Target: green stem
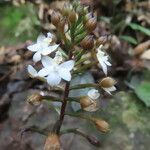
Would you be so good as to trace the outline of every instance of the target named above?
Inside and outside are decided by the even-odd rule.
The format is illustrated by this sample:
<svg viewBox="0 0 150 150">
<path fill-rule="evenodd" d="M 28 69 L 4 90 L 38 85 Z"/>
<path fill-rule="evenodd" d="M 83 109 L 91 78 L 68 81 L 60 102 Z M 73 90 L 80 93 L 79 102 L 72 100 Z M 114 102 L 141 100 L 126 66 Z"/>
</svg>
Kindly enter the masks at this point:
<svg viewBox="0 0 150 150">
<path fill-rule="evenodd" d="M 83 58 L 77 61 L 77 64 L 76 62 L 75 67 L 78 65 L 79 65 L 84 62 L 90 59 L 91 57 L 90 55 L 89 57 Z"/>
<path fill-rule="evenodd" d="M 94 62 L 87 64 L 81 67 L 77 70 L 76 69 L 73 73 L 75 74 L 80 73 L 84 71 L 94 65 L 98 63 L 95 62 Z"/>
<path fill-rule="evenodd" d="M 72 129 L 68 129 L 61 132 L 61 135 L 65 134 L 72 133 L 79 135 L 83 137 L 87 140 L 88 140 L 88 142 L 97 147 L 101 147 L 99 146 L 101 145 L 99 139 L 96 137 L 89 135 L 88 135 L 82 131 L 78 130 L 80 129 L 74 128 Z"/>
<path fill-rule="evenodd" d="M 76 128 L 72 128 L 74 129 L 68 129 L 61 131 L 61 135 L 71 133 L 77 134 L 82 136 L 86 138 L 88 136 L 86 134 Z"/>
<path fill-rule="evenodd" d="M 91 121 L 91 117 L 86 115 L 80 114 L 70 113 L 66 113 L 64 114 L 72 117 L 75 117 L 87 120 Z"/>
<path fill-rule="evenodd" d="M 55 133 L 60 134 L 60 130 L 63 123 L 64 118 L 65 114 L 65 112 L 68 100 L 69 90 L 70 86 L 70 82 L 66 82 L 64 93 L 64 95 L 61 108 L 59 120 L 55 123 L 54 128 L 54 132 L 57 132 Z M 74 32 L 71 37 L 72 44 L 70 48 L 69 55 L 69 60 L 72 59 L 72 54 L 73 56 L 72 50 L 74 47 Z"/>
<path fill-rule="evenodd" d="M 85 88 L 90 87 L 98 88 L 98 85 L 93 83 L 89 83 L 87 84 L 83 84 L 75 85 L 70 87 L 70 90 L 81 89 Z"/>
<path fill-rule="evenodd" d="M 24 128 L 21 132 L 21 136 L 26 132 L 30 132 L 28 131 L 33 132 L 34 132 L 47 136 L 49 131 L 44 129 L 41 129 L 35 126 L 32 126 Z"/>
<path fill-rule="evenodd" d="M 62 102 L 62 99 L 56 97 L 48 96 L 42 96 L 42 99 L 47 101 L 51 101 L 54 102 L 52 101 L 57 102 Z"/>
<path fill-rule="evenodd" d="M 44 96 L 41 98 L 47 101 L 54 101 L 55 103 L 55 101 L 59 102 L 63 102 L 61 98 L 54 97 L 50 96 Z M 78 102 L 79 104 L 79 100 L 76 98 L 72 97 L 68 97 L 67 100 L 70 101 Z"/>
</svg>

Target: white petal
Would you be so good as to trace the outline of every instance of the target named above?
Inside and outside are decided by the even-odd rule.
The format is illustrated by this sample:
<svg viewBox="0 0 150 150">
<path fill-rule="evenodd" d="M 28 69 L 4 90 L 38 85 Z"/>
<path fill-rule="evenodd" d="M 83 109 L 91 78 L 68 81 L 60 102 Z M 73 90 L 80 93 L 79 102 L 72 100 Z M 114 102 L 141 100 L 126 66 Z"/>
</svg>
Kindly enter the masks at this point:
<svg viewBox="0 0 150 150">
<path fill-rule="evenodd" d="M 103 88 L 108 94 L 112 95 L 108 88 Z"/>
<path fill-rule="evenodd" d="M 29 46 L 28 45 L 27 49 L 33 52 L 35 52 L 39 50 L 39 44 L 34 44 Z"/>
<path fill-rule="evenodd" d="M 117 87 L 113 86 L 109 88 L 103 88 L 105 91 L 111 95 L 112 95 L 111 92 L 116 90 L 116 88 Z"/>
<path fill-rule="evenodd" d="M 59 45 L 55 44 L 57 45 L 50 46 L 43 49 L 41 53 L 44 55 L 47 55 L 51 53 L 57 49 Z"/>
<path fill-rule="evenodd" d="M 49 67 L 54 65 L 55 63 L 55 62 L 51 57 L 47 56 L 43 56 L 42 59 L 42 65 L 45 67 Z"/>
<path fill-rule="evenodd" d="M 93 100 L 95 100 L 99 98 L 100 94 L 98 90 L 92 89 L 89 91 L 88 92 L 88 96 Z"/>
<path fill-rule="evenodd" d="M 58 75 L 59 74 L 53 73 L 49 74 L 49 76 L 47 78 L 47 80 L 48 84 L 52 86 L 56 86 L 60 83 L 61 79 Z"/>
<path fill-rule="evenodd" d="M 63 68 L 68 69 L 66 70 L 71 71 L 73 69 L 75 62 L 72 60 L 70 60 L 65 62 L 59 65 L 61 66 L 59 67 Z"/>
<path fill-rule="evenodd" d="M 37 75 L 38 75 L 36 70 L 30 65 L 28 65 L 28 69 L 27 67 L 28 72 L 32 78 L 37 77 Z"/>
<path fill-rule="evenodd" d="M 107 66 L 111 66 L 111 63 L 107 61 L 105 61 L 105 63 Z"/>
<path fill-rule="evenodd" d="M 42 42 L 43 42 L 43 41 L 46 37 L 44 36 L 46 35 L 40 34 L 37 39 L 37 43 Z"/>
<path fill-rule="evenodd" d="M 41 53 L 40 52 L 36 52 L 33 57 L 33 61 L 36 62 L 37 62 L 41 60 Z"/>
<path fill-rule="evenodd" d="M 116 88 L 117 87 L 113 86 L 109 88 L 108 88 L 110 92 L 111 90 L 111 92 L 116 90 Z"/>
<path fill-rule="evenodd" d="M 48 39 L 49 38 L 52 38 L 53 36 L 54 35 L 49 32 L 47 34 Z"/>
<path fill-rule="evenodd" d="M 49 70 L 46 68 L 41 69 L 38 73 L 38 74 L 40 77 L 44 77 L 48 75 L 49 74 Z"/>
<path fill-rule="evenodd" d="M 106 61 L 108 61 L 108 56 L 105 56 L 101 57 L 101 60 Z"/>
<path fill-rule="evenodd" d="M 107 65 L 102 61 L 100 61 L 100 64 L 104 73 L 105 73 L 106 76 L 107 74 Z"/>
<path fill-rule="evenodd" d="M 103 49 L 103 45 L 101 44 L 98 48 L 99 52 L 100 51 Z"/>
<path fill-rule="evenodd" d="M 63 79 L 67 81 L 70 81 L 71 79 L 71 75 L 70 71 L 69 71 L 66 69 L 60 69 L 58 70 L 59 72 L 59 76 Z"/>
</svg>

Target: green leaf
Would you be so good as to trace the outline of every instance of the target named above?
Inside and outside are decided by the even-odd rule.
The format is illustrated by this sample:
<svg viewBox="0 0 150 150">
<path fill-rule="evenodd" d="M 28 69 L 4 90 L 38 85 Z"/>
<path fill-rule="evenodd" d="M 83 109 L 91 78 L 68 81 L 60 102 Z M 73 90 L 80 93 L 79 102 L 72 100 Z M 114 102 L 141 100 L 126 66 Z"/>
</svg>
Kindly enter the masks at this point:
<svg viewBox="0 0 150 150">
<path fill-rule="evenodd" d="M 76 35 L 75 42 L 77 44 L 82 41 L 85 37 L 87 33 L 85 32 L 83 32 L 83 33 L 77 36 Z"/>
<path fill-rule="evenodd" d="M 149 107 L 150 105 L 150 82 L 145 82 L 141 83 L 136 89 L 135 87 L 135 91 L 136 95 L 141 99 L 139 100 L 142 100 L 146 105 L 147 106 Z"/>
<path fill-rule="evenodd" d="M 145 34 L 149 36 L 150 36 L 150 29 L 148 29 L 142 26 L 135 23 L 131 23 L 127 25 L 130 26 L 133 30 L 137 30 L 144 33 Z"/>
<path fill-rule="evenodd" d="M 136 39 L 130 36 L 126 35 L 123 35 L 119 37 L 119 38 L 128 42 L 132 44 L 136 44 L 135 45 L 138 43 Z"/>
</svg>

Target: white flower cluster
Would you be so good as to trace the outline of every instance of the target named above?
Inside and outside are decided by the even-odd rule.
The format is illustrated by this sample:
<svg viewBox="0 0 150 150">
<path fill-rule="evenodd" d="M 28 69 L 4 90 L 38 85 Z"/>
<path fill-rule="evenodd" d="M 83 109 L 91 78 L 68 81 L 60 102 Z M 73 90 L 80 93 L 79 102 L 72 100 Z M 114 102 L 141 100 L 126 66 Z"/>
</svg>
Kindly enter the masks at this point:
<svg viewBox="0 0 150 150">
<path fill-rule="evenodd" d="M 97 57 L 97 58 L 101 66 L 103 71 L 105 74 L 106 76 L 107 74 L 107 69 L 108 71 L 107 66 L 111 66 L 111 64 L 108 60 L 109 56 L 105 54 L 102 50 L 103 49 L 103 45 L 100 45 L 97 50 L 97 55 L 96 53 Z M 112 92 L 116 90 L 116 87 L 114 86 L 108 88 L 104 88 L 105 91 L 111 95 L 111 91 Z"/>
<path fill-rule="evenodd" d="M 47 37 L 43 36 L 45 35 L 40 35 L 37 40 L 37 43 L 27 47 L 29 51 L 35 52 L 33 59 L 34 62 L 37 62 L 41 60 L 43 67 L 40 71 L 36 71 L 30 64 L 28 67 L 28 72 L 32 78 L 42 78 L 46 80 L 49 85 L 53 86 L 57 86 L 61 81 L 61 79 L 63 79 L 67 81 L 70 81 L 71 79 L 71 75 L 70 71 L 73 69 L 74 65 L 74 61 L 72 60 L 71 60 L 64 62 L 62 61 L 64 60 L 60 51 L 57 51 L 59 46 L 58 44 L 52 43 L 53 39 L 53 35 L 51 33 L 47 33 Z M 54 59 L 46 55 L 48 55 L 53 52 L 54 52 L 56 51 Z"/>
</svg>

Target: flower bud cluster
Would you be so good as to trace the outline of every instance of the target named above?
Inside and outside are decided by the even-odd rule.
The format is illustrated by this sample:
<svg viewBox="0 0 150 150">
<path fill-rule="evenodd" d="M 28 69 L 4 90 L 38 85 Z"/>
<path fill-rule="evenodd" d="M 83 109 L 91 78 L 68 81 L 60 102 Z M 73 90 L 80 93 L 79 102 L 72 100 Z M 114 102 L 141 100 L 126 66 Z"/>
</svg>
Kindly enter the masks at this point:
<svg viewBox="0 0 150 150">
<path fill-rule="evenodd" d="M 70 38 L 67 39 L 75 38 L 74 39 L 76 43 L 77 44 L 81 43 L 81 46 L 85 49 L 89 50 L 93 48 L 94 46 L 94 40 L 92 36 L 91 37 L 92 32 L 96 29 L 97 25 L 97 21 L 95 16 L 94 18 L 91 14 L 88 13 L 88 8 L 86 7 L 81 6 L 79 2 L 73 2 L 73 6 L 68 3 L 66 3 L 61 11 L 57 12 L 54 11 L 51 16 L 51 20 L 52 24 L 56 27 L 56 29 L 62 33 L 64 33 L 68 35 L 69 33 Z M 64 29 L 66 28 L 70 30 L 70 31 Z M 87 42 L 85 42 L 86 40 Z M 88 41 L 87 40 L 88 38 Z"/>
<path fill-rule="evenodd" d="M 95 57 L 98 61 L 98 66 L 101 67 L 105 75 L 107 76 L 108 68 L 109 66 L 110 68 L 111 64 L 109 61 L 109 57 L 104 50 L 104 45 L 107 41 L 107 36 L 102 36 L 97 39 L 94 38 L 93 31 L 96 29 L 97 25 L 97 20 L 95 16 L 93 16 L 93 14 L 88 12 L 88 7 L 83 7 L 78 3 L 80 2 L 73 2 L 73 5 L 67 4 L 66 3 L 62 11 L 58 12 L 52 14 L 52 22 L 60 32 L 63 32 L 63 37 L 65 34 L 65 36 L 68 41 L 68 43 L 67 44 L 71 42 L 70 39 L 74 39 L 73 40 L 76 45 L 77 46 L 82 48 L 85 52 L 84 54 L 86 54 L 86 52 L 91 52 L 92 56 L 96 56 Z M 115 91 L 115 87 L 114 86 L 111 86 L 106 88 L 101 87 L 110 94 L 112 94 L 109 92 Z M 65 26 L 68 26 L 68 31 L 64 30 Z M 80 54 L 80 51 L 78 51 L 74 54 Z M 83 53 L 82 55 L 78 58 L 82 58 Z"/>
</svg>

